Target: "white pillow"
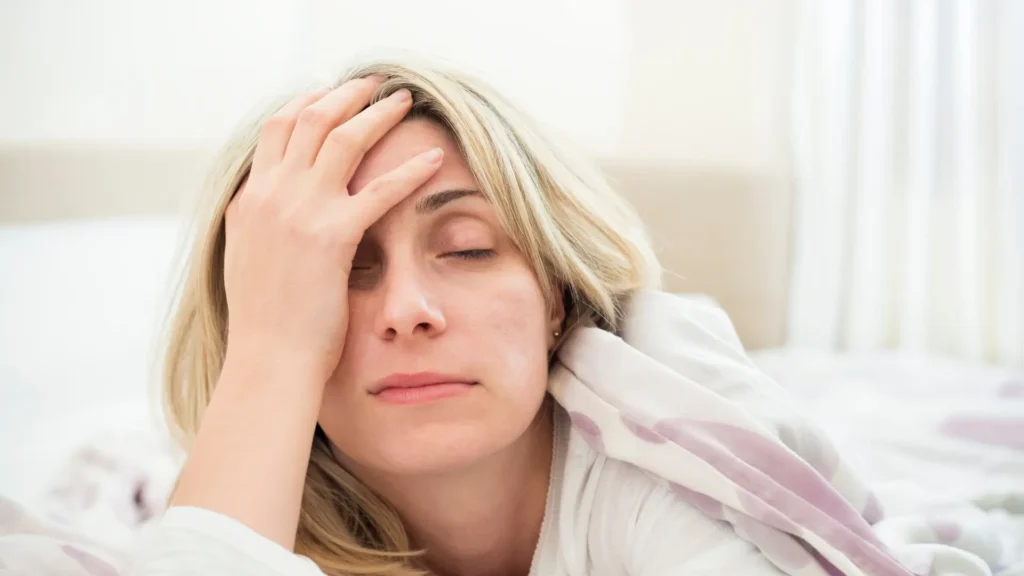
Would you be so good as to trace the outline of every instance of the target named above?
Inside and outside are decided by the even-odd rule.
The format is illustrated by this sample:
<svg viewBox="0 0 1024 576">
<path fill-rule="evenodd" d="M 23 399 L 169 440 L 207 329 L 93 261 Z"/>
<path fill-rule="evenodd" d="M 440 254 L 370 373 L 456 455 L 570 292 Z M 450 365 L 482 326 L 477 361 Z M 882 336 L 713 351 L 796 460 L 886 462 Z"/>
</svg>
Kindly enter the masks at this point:
<svg viewBox="0 0 1024 576">
<path fill-rule="evenodd" d="M 49 223 L 0 227 L 0 420 L 0 493 L 22 501 L 33 501 L 43 482 L 72 447 L 104 431 L 152 427 L 155 413 L 149 394 L 153 388 L 157 341 L 173 287 L 172 272 L 184 228 L 180 220 L 167 217 L 133 218 Z"/>
</svg>

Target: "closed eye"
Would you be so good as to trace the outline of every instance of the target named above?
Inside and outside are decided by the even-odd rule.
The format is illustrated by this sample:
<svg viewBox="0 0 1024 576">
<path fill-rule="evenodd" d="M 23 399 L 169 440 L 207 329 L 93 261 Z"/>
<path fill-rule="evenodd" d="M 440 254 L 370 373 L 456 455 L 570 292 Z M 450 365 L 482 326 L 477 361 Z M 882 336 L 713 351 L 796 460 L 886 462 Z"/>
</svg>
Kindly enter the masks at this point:
<svg viewBox="0 0 1024 576">
<path fill-rule="evenodd" d="M 444 257 L 452 257 L 469 260 L 472 259 L 484 259 L 492 257 L 495 255 L 495 251 L 490 249 L 473 249 L 471 250 L 466 250 L 450 252 L 441 255 Z"/>
</svg>

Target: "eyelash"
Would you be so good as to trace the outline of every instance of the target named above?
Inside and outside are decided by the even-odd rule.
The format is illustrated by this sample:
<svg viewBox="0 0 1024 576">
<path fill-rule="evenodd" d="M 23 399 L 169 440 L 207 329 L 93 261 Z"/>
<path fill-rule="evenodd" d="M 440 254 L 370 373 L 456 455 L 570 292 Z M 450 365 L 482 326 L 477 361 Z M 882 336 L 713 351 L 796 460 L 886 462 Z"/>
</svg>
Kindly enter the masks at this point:
<svg viewBox="0 0 1024 576">
<path fill-rule="evenodd" d="M 464 260 L 482 260 L 490 258 L 496 255 L 495 251 L 491 249 L 473 249 L 469 250 L 464 250 L 445 253 L 440 256 L 445 257 L 451 257 Z M 372 269 L 372 266 L 354 266 L 351 272 L 366 272 Z"/>
<path fill-rule="evenodd" d="M 495 251 L 490 249 L 474 249 L 472 250 L 467 250 L 451 252 L 445 254 L 442 256 L 448 256 L 468 260 L 489 258 L 495 255 Z"/>
</svg>

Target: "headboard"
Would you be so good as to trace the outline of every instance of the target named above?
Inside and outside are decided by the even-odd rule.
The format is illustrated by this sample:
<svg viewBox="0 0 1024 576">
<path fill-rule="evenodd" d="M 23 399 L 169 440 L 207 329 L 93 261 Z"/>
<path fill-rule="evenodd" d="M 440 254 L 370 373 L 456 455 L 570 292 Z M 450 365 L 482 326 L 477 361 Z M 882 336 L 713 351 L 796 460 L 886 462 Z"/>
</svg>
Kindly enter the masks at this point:
<svg viewBox="0 0 1024 576">
<path fill-rule="evenodd" d="M 746 347 L 753 349 L 777 346 L 783 339 L 789 269 L 790 183 L 785 177 L 745 168 L 708 168 L 638 161 L 602 160 L 600 164 L 618 189 L 632 201 L 648 225 L 665 270 L 665 288 L 674 292 L 705 293 L 716 299 L 729 312 Z M 0 148 L 0 225 L 67 219 L 86 219 L 129 215 L 186 214 L 205 175 L 210 148 L 199 145 L 183 145 L 177 148 L 124 145 L 82 144 Z"/>
</svg>

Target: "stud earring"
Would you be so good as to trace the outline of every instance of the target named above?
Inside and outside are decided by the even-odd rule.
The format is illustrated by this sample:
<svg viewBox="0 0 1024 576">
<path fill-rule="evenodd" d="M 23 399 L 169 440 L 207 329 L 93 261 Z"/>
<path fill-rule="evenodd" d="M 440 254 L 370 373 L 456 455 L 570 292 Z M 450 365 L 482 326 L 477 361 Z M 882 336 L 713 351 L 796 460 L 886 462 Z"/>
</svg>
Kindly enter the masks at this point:
<svg viewBox="0 0 1024 576">
<path fill-rule="evenodd" d="M 558 338 L 561 334 L 562 333 L 558 330 L 555 330 L 553 334 L 554 338 Z"/>
</svg>

